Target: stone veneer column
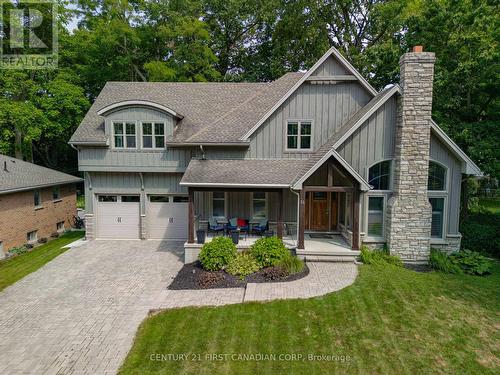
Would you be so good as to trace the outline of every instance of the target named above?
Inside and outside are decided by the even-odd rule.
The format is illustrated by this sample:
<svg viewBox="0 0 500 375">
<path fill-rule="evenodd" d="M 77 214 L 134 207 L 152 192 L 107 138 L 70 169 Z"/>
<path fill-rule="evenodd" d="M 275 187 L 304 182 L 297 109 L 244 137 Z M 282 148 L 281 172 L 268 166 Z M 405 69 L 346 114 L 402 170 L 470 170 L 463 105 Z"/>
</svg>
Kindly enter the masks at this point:
<svg viewBox="0 0 500 375">
<path fill-rule="evenodd" d="M 389 199 L 386 220 L 388 245 L 391 253 L 400 256 L 404 261 L 427 262 L 429 257 L 431 222 L 431 208 L 427 195 L 428 171 L 430 140 L 430 126 L 432 103 L 433 79 L 435 57 L 434 53 L 422 52 L 422 47 L 415 47 L 413 52 L 404 54 L 400 59 L 400 84 L 403 92 L 398 101 L 395 151 L 393 196 Z"/>
</svg>

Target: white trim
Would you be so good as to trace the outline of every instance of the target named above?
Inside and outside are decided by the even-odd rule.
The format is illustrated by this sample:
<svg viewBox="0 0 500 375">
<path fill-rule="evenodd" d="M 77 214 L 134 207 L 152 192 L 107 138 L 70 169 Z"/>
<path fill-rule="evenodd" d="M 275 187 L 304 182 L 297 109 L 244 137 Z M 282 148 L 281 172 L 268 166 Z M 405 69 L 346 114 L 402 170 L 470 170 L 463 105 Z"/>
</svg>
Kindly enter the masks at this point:
<svg viewBox="0 0 500 375">
<path fill-rule="evenodd" d="M 264 212 L 265 210 L 265 214 L 264 218 L 258 218 L 254 216 L 254 194 L 257 192 L 250 192 L 250 219 L 253 220 L 257 220 L 255 219 L 261 220 L 265 218 L 269 218 L 269 214 L 268 209 L 269 208 L 268 203 L 269 199 L 268 198 L 268 193 L 264 191 L 265 196 L 264 197 L 265 207 Z M 259 200 L 263 200 L 261 199 L 256 199 Z"/>
<path fill-rule="evenodd" d="M 314 148 L 313 143 L 314 143 L 313 134 L 313 119 L 298 119 L 290 118 L 286 120 L 286 125 L 284 131 L 285 132 L 284 137 L 284 144 L 285 142 L 284 152 L 289 153 L 310 153 L 314 152 Z M 297 148 L 293 149 L 294 148 L 288 148 L 288 127 L 289 123 L 297 123 L 298 128 L 296 138 L 297 136 Z M 310 148 L 302 148 L 300 139 L 301 135 L 301 131 L 300 130 L 302 123 L 310 123 Z M 290 135 L 293 136 L 295 135 Z"/>
<path fill-rule="evenodd" d="M 430 158 L 429 159 L 429 166 L 431 162 L 432 162 L 439 165 L 440 166 L 445 169 L 445 189 L 443 190 L 429 190 L 428 185 L 427 187 L 427 191 L 433 193 L 447 193 L 449 192 L 450 182 L 450 174 L 449 172 L 450 168 L 446 165 L 434 159 Z"/>
<path fill-rule="evenodd" d="M 427 197 L 430 205 L 431 205 L 430 200 L 432 198 L 443 199 L 443 214 L 442 233 L 442 237 L 432 237 L 432 234 L 430 234 L 430 239 L 431 243 L 437 241 L 446 241 L 445 238 L 447 237 L 448 225 L 448 192 L 429 192 L 428 190 Z M 432 205 L 431 207 L 431 228 L 432 226 Z"/>
<path fill-rule="evenodd" d="M 117 150 L 140 150 L 139 144 L 138 135 L 138 121 L 132 120 L 129 121 L 125 120 L 113 120 L 111 122 L 112 144 L 112 149 Z M 127 147 L 127 143 L 126 136 L 133 136 L 130 134 L 127 135 L 126 130 L 126 124 L 134 124 L 135 147 Z M 120 135 L 123 139 L 123 147 L 116 147 L 115 142 L 115 137 Z M 122 124 L 122 129 L 123 133 L 116 136 L 114 126 L 116 124 Z"/>
<path fill-rule="evenodd" d="M 333 46 L 303 75 L 303 76 L 262 118 L 240 139 L 243 140 L 247 140 L 269 117 L 292 95 L 322 64 L 329 57 L 333 54 L 346 69 L 356 77 L 369 93 L 371 93 L 374 97 L 378 93 L 360 74 Z"/>
<path fill-rule="evenodd" d="M 484 176 L 483 172 L 480 169 L 449 137 L 435 122 L 435 121 L 431 119 L 431 128 L 436 134 L 440 140 L 446 144 L 455 154 L 455 155 L 465 163 L 462 173 L 478 176 Z"/>
<path fill-rule="evenodd" d="M 127 100 L 125 101 L 117 102 L 104 107 L 97 111 L 97 114 L 101 116 L 115 109 L 127 106 L 143 106 L 155 108 L 162 111 L 166 112 L 180 119 L 184 117 L 171 109 L 163 105 L 154 102 L 143 100 Z"/>
<path fill-rule="evenodd" d="M 329 157 L 332 156 L 350 173 L 352 177 L 353 177 L 360 183 L 362 191 L 367 191 L 371 190 L 371 186 L 365 181 L 359 173 L 355 170 L 342 158 L 338 152 L 333 149 L 326 153 L 323 157 L 310 168 L 308 172 L 303 175 L 298 181 L 293 184 L 292 189 L 300 190 L 304 181 L 326 162 Z"/>
<path fill-rule="evenodd" d="M 385 242 L 386 216 L 387 203 L 388 199 L 388 194 L 381 191 L 374 191 L 365 195 L 365 210 L 364 214 L 365 220 L 364 230 L 365 234 L 363 241 L 372 242 Z M 368 228 L 369 222 L 368 224 L 369 214 L 369 199 L 372 197 L 383 197 L 382 220 L 382 236 L 370 236 L 368 232 Z"/>
<path fill-rule="evenodd" d="M 378 190 L 374 188 L 370 191 L 386 193 L 390 193 L 393 191 L 394 163 L 395 165 L 394 160 L 393 158 L 386 158 L 375 162 L 365 168 L 366 172 L 366 180 L 369 184 L 369 170 L 373 167 L 378 164 L 386 161 L 390 161 L 390 166 L 389 185 L 389 189 L 383 190 Z"/>
<path fill-rule="evenodd" d="M 333 146 L 335 149 L 342 145 L 361 125 L 366 121 L 390 98 L 396 93 L 401 93 L 400 86 L 396 84 L 386 92 L 376 105 L 375 105 L 356 122 L 342 137 L 337 140 Z"/>
<path fill-rule="evenodd" d="M 138 121 L 139 125 L 140 141 L 140 145 L 142 150 L 165 150 L 166 148 L 166 122 L 160 121 L 144 121 L 140 120 L 142 121 Z M 152 147 L 144 147 L 144 142 L 143 125 L 145 123 L 151 124 L 152 128 L 152 134 L 150 135 L 145 135 L 152 138 Z M 162 135 L 156 135 L 155 132 L 155 125 L 158 124 L 162 124 L 163 126 L 163 132 L 164 146 L 162 147 L 156 147 L 156 137 L 160 137 Z"/>
<path fill-rule="evenodd" d="M 183 186 L 187 186 L 210 187 L 240 187 L 244 188 L 249 187 L 254 188 L 252 187 L 259 188 L 286 188 L 290 186 L 287 184 L 252 184 L 230 183 L 196 183 L 184 182 L 180 182 L 179 185 Z"/>
</svg>

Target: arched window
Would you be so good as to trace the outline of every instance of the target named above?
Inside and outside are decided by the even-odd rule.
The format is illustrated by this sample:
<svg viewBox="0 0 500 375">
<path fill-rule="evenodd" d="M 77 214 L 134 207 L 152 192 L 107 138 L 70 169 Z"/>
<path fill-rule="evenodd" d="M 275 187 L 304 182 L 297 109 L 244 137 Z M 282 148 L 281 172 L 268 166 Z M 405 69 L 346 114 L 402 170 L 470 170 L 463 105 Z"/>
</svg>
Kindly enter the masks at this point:
<svg viewBox="0 0 500 375">
<path fill-rule="evenodd" d="M 369 170 L 369 174 L 368 183 L 373 186 L 373 190 L 390 190 L 391 164 L 391 160 L 387 160 L 376 164 L 372 166 Z"/>
<path fill-rule="evenodd" d="M 446 168 L 436 162 L 430 161 L 429 164 L 428 187 L 428 191 L 442 191 L 446 190 Z"/>
</svg>

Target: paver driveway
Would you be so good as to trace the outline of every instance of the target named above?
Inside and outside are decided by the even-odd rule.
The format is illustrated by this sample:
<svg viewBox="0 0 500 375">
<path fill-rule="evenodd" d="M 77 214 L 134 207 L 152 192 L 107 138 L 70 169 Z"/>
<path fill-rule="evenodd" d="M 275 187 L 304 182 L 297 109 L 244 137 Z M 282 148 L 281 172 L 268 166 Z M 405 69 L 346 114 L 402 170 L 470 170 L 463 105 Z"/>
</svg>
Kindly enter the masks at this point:
<svg viewBox="0 0 500 375">
<path fill-rule="evenodd" d="M 94 241 L 77 248 L 70 249 L 41 268 L 0 293 L 0 374 L 66 374 L 70 373 L 101 374 L 115 374 L 130 348 L 138 326 L 151 308 L 157 304 L 158 297 L 182 266 L 181 255 L 182 244 L 168 243 L 156 241 Z"/>
</svg>

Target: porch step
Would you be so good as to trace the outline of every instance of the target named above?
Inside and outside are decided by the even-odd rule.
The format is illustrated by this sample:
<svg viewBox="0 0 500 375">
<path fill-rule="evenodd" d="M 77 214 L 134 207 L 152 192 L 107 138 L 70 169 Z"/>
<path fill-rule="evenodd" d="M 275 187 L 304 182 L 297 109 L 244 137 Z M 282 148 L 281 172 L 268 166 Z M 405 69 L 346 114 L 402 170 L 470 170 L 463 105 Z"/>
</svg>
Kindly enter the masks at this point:
<svg viewBox="0 0 500 375">
<path fill-rule="evenodd" d="M 303 250 L 297 249 L 296 253 L 299 258 L 304 259 L 310 261 L 320 261 L 343 262 L 354 262 L 360 254 L 360 251 L 348 250 L 317 251 L 313 250 Z"/>
</svg>

